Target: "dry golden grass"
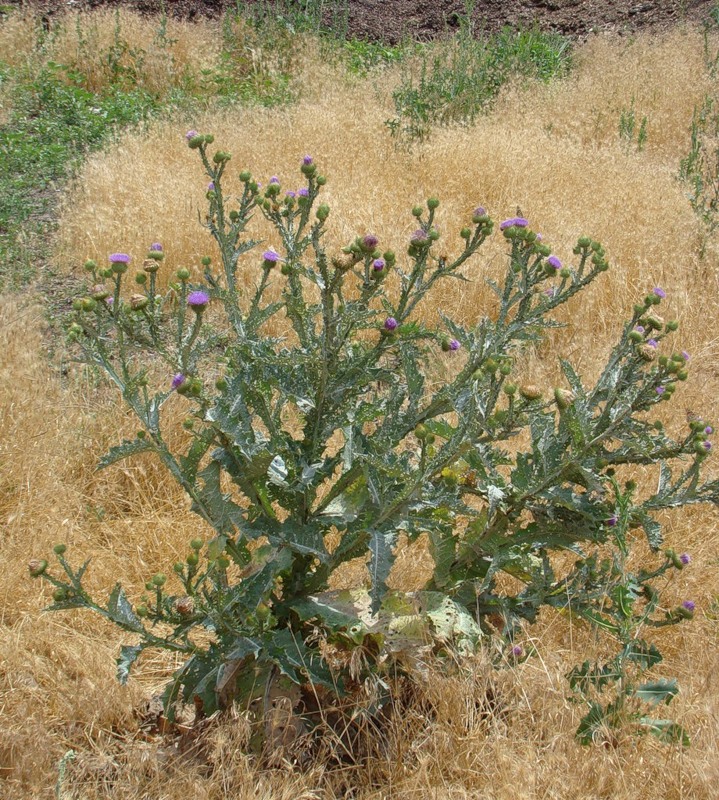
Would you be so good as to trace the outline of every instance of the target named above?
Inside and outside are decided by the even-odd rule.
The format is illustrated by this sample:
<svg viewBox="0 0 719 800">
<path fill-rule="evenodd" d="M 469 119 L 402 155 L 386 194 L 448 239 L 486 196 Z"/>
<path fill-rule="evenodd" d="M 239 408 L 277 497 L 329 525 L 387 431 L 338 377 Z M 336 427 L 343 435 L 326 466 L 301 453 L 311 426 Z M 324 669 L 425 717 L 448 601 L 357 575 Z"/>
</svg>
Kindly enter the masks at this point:
<svg viewBox="0 0 719 800">
<path fill-rule="evenodd" d="M 412 154 L 396 152 L 383 125 L 390 109 L 368 84 L 347 84 L 318 65 L 306 78 L 306 99 L 293 109 L 238 112 L 158 125 L 145 134 L 128 136 L 110 150 L 92 158 L 66 200 L 56 262 L 70 274 L 89 256 L 103 262 L 111 251 L 126 250 L 139 262 L 152 240 L 166 244 L 166 273 L 183 265 L 197 271 L 201 255 L 213 252 L 208 235 L 196 223 L 206 180 L 184 141 L 185 126 L 214 133 L 219 147 L 233 151 L 233 173 L 247 166 L 263 182 L 276 173 L 288 189 L 299 185 L 299 161 L 309 151 L 327 176 L 333 245 L 339 247 L 357 233 L 373 232 L 400 254 L 414 225 L 408 208 L 435 193 L 441 200 L 439 223 L 449 253 L 458 250 L 458 231 L 473 208 L 481 202 L 497 220 L 521 210 L 567 262 L 577 236 L 588 234 L 605 243 L 613 268 L 564 314 L 568 326 L 522 366 L 528 379 L 549 382 L 558 353 L 572 358 L 588 376 L 596 371 L 633 300 L 659 284 L 668 292 L 663 313 L 682 319 L 679 342 L 693 353 L 691 377 L 665 413 L 671 427 L 683 426 L 685 405 L 712 417 L 718 388 L 717 248 L 711 241 L 702 260 L 698 255 L 701 232 L 675 174 L 686 149 L 692 109 L 712 85 L 702 66 L 700 35 L 680 30 L 662 39 L 639 38 L 631 43 L 599 39 L 583 47 L 577 74 L 560 84 L 507 93 L 494 114 L 470 129 L 444 131 Z M 160 658 L 144 660 L 127 689 L 114 682 L 114 658 L 121 638 L 116 630 L 85 614 L 40 615 L 50 598 L 46 586 L 27 580 L 26 562 L 64 540 L 76 558 L 91 554 L 90 585 L 106 593 L 119 578 L 135 598 L 147 577 L 185 553 L 188 540 L 202 528 L 179 492 L 152 461 L 127 462 L 100 474 L 92 470 L 107 446 L 134 431 L 134 423 L 107 391 L 76 370 L 62 379 L 44 357 L 42 309 L 31 301 L 15 296 L 0 298 L 0 511 L 5 569 L 0 580 L 0 709 L 0 797 L 51 798 L 57 760 L 71 747 L 79 755 L 68 766 L 68 798 L 324 798 L 348 796 L 342 775 L 316 763 L 305 775 L 286 770 L 261 773 L 242 750 L 246 734 L 240 721 L 228 720 L 210 733 L 202 764 L 138 737 L 132 709 L 161 685 L 172 665 Z M 581 710 L 567 703 L 566 671 L 599 646 L 592 634 L 549 613 L 527 634 L 539 656 L 505 672 L 489 673 L 481 660 L 466 677 L 433 677 L 422 690 L 436 710 L 431 720 L 410 707 L 390 732 L 385 752 L 348 778 L 359 786 L 354 797 L 440 800 L 564 798 L 711 800 L 719 778 L 718 628 L 711 605 L 719 593 L 716 544 L 719 514 L 709 509 L 691 509 L 665 518 L 668 543 L 692 553 L 695 562 L 666 589 L 672 603 L 691 596 L 700 610 L 693 622 L 662 634 L 665 674 L 679 677 L 682 693 L 669 711 L 693 733 L 693 747 L 685 751 L 648 740 L 625 740 L 612 749 L 580 748 L 572 738 Z M 466 321 L 492 309 L 482 278 L 502 273 L 501 241 L 465 269 L 472 282 L 444 291 L 436 307 Z M 619 110 L 632 99 L 650 121 L 647 149 L 628 153 L 617 134 Z M 404 554 L 405 584 L 427 567 L 420 549 Z M 241 267 L 248 284 L 256 280 L 258 260 L 252 255 Z M 482 713 L 489 686 L 497 702 L 493 711 Z"/>
</svg>

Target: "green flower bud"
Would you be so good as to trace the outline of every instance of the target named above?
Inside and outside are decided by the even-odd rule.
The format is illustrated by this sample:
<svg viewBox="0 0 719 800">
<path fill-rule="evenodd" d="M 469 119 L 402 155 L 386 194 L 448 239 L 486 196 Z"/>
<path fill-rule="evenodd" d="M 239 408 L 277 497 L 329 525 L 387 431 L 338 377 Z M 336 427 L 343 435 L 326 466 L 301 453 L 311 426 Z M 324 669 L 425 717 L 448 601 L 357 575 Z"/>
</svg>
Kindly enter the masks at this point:
<svg viewBox="0 0 719 800">
<path fill-rule="evenodd" d="M 289 263 L 284 262 L 281 266 L 280 270 L 282 275 L 288 276 L 292 274 L 292 268 Z"/>
<path fill-rule="evenodd" d="M 316 216 L 319 221 L 324 222 L 328 218 L 330 211 L 329 205 L 325 204 L 321 204 L 318 208 L 316 212 Z"/>
<path fill-rule="evenodd" d="M 646 324 L 650 327 L 660 330 L 664 327 L 664 320 L 659 315 L 651 314 L 646 316 Z"/>
<path fill-rule="evenodd" d="M 670 395 L 674 393 L 676 389 L 676 384 L 672 383 L 667 383 L 665 386 L 666 393 Z"/>
<path fill-rule="evenodd" d="M 250 172 L 245 170 L 245 171 L 240 172 L 239 177 L 239 178 L 242 183 L 246 183 L 250 182 L 251 178 L 251 174 Z"/>
<path fill-rule="evenodd" d="M 191 553 L 186 556 L 186 563 L 192 567 L 196 566 L 199 562 L 199 557 L 196 551 Z"/>
<path fill-rule="evenodd" d="M 152 581 L 151 581 L 154 586 L 159 587 L 163 586 L 166 582 L 166 576 L 162 573 L 158 573 L 152 577 Z"/>
<path fill-rule="evenodd" d="M 228 384 L 226 379 L 224 377 L 220 377 L 215 381 L 215 386 L 218 391 L 224 392 L 227 388 Z"/>
<path fill-rule="evenodd" d="M 629 333 L 628 337 L 631 342 L 638 343 L 643 341 L 643 335 L 638 331 L 633 330 Z"/>
<path fill-rule="evenodd" d="M 179 575 L 183 574 L 185 566 L 182 562 L 176 562 L 173 566 L 173 571 L 177 574 Z"/>
<path fill-rule="evenodd" d="M 31 577 L 39 577 L 44 574 L 48 566 L 47 560 L 43 559 L 32 559 L 28 564 L 28 569 Z"/>
<path fill-rule="evenodd" d="M 411 212 L 413 216 L 417 217 L 417 218 L 421 217 L 421 216 L 423 212 L 423 208 L 417 205 L 413 207 Z"/>
<path fill-rule="evenodd" d="M 504 362 L 500 365 L 499 370 L 500 374 L 507 376 L 512 373 L 512 364 Z"/>
<path fill-rule="evenodd" d="M 228 162 L 231 158 L 231 154 L 225 151 L 218 151 L 214 154 L 213 159 L 214 163 L 219 164 Z"/>
<path fill-rule="evenodd" d="M 683 381 L 687 380 L 688 376 L 688 371 L 685 369 L 679 369 L 676 374 L 676 378 L 681 381 Z"/>
<path fill-rule="evenodd" d="M 416 437 L 420 440 L 426 440 L 430 433 L 430 432 L 426 425 L 421 423 L 417 425 L 414 432 Z"/>
<path fill-rule="evenodd" d="M 147 280 L 147 274 L 143 273 L 139 273 L 135 275 L 135 282 L 140 285 L 142 285 L 146 284 Z"/>
<path fill-rule="evenodd" d="M 143 618 L 147 617 L 149 613 L 149 610 L 147 606 L 143 604 L 136 608 L 136 613 L 138 617 Z"/>
<path fill-rule="evenodd" d="M 55 602 L 62 602 L 67 599 L 68 595 L 67 590 L 61 587 L 56 589 L 53 593 L 53 598 Z"/>
<path fill-rule="evenodd" d="M 589 248 L 592 244 L 592 240 L 588 237 L 584 236 L 578 239 L 577 244 L 580 248 L 585 249 Z"/>
<path fill-rule="evenodd" d="M 196 135 L 191 137 L 188 141 L 188 146 L 192 149 L 198 149 L 205 142 L 205 138 L 201 135 Z"/>
<path fill-rule="evenodd" d="M 97 307 L 97 302 L 92 298 L 84 298 L 82 301 L 82 310 L 85 312 L 90 312 L 94 311 Z"/>
<path fill-rule="evenodd" d="M 571 277 L 571 271 L 567 268 L 565 267 L 560 270 L 559 274 L 563 279 L 567 279 Z"/>
<path fill-rule="evenodd" d="M 432 197 L 427 200 L 427 206 L 429 210 L 433 210 L 437 208 L 438 207 L 440 203 L 439 199 Z"/>
<path fill-rule="evenodd" d="M 434 228 L 432 228 L 428 233 L 428 238 L 432 241 L 437 241 L 440 237 L 439 231 Z"/>
<path fill-rule="evenodd" d="M 185 282 L 190 279 L 190 271 L 185 268 L 182 268 L 176 271 L 176 276 L 180 281 Z"/>
<path fill-rule="evenodd" d="M 667 332 L 674 332 L 678 330 L 679 326 L 679 322 L 676 320 L 671 320 L 667 322 L 665 327 Z"/>
<path fill-rule="evenodd" d="M 495 372 L 498 368 L 498 364 L 496 360 L 492 358 L 488 358 L 481 367 L 486 372 L 491 374 Z"/>
<path fill-rule="evenodd" d="M 668 357 L 665 355 L 660 355 L 657 360 L 660 366 L 666 367 L 668 365 L 669 361 Z"/>
<path fill-rule="evenodd" d="M 220 569 L 225 570 L 230 566 L 230 560 L 226 556 L 222 555 L 217 558 L 217 565 Z"/>
<path fill-rule="evenodd" d="M 95 271 L 97 267 L 97 263 L 93 260 L 92 259 L 88 259 L 84 264 L 84 269 L 89 272 L 91 272 Z"/>
<path fill-rule="evenodd" d="M 194 420 L 190 418 L 188 418 L 183 421 L 182 425 L 184 429 L 189 431 L 194 429 Z"/>
<path fill-rule="evenodd" d="M 69 328 L 69 333 L 73 336 L 77 336 L 81 335 L 84 331 L 81 325 L 75 322 Z"/>
<path fill-rule="evenodd" d="M 630 479 L 625 482 L 625 487 L 626 491 L 631 492 L 635 491 L 637 487 L 636 481 Z"/>
<path fill-rule="evenodd" d="M 203 256 L 201 259 L 201 264 L 205 267 L 206 267 L 210 266 L 212 259 L 208 256 Z"/>
<path fill-rule="evenodd" d="M 470 229 L 465 227 L 461 229 L 460 233 L 460 237 L 465 240 L 466 240 L 470 239 L 471 235 L 471 231 Z"/>
<path fill-rule="evenodd" d="M 515 395 L 517 391 L 517 386 L 512 383 L 507 383 L 503 386 L 503 390 L 505 394 L 511 397 Z"/>
<path fill-rule="evenodd" d="M 236 222 L 239 218 L 239 212 L 236 210 L 231 210 L 229 214 L 229 218 L 231 222 Z"/>
<path fill-rule="evenodd" d="M 72 306 L 73 310 L 78 312 L 83 310 L 83 299 L 81 298 L 75 298 L 72 302 Z"/>
<path fill-rule="evenodd" d="M 303 163 L 300 169 L 303 174 L 308 177 L 314 175 L 316 172 L 316 167 L 313 163 L 305 164 Z"/>
<path fill-rule="evenodd" d="M 679 606 L 675 611 L 676 614 L 681 617 L 688 620 L 693 619 L 694 615 L 694 611 L 684 606 Z"/>
<path fill-rule="evenodd" d="M 327 180 L 326 176 L 322 175 L 318 175 L 316 179 L 316 182 L 318 186 L 323 186 L 326 184 Z"/>
<path fill-rule="evenodd" d="M 118 275 L 123 274 L 127 271 L 129 265 L 125 262 L 113 262 L 111 266 L 111 272 Z"/>
<path fill-rule="evenodd" d="M 190 546 L 194 551 L 198 551 L 202 549 L 204 543 L 203 539 L 199 538 L 193 538 L 190 542 Z"/>
</svg>

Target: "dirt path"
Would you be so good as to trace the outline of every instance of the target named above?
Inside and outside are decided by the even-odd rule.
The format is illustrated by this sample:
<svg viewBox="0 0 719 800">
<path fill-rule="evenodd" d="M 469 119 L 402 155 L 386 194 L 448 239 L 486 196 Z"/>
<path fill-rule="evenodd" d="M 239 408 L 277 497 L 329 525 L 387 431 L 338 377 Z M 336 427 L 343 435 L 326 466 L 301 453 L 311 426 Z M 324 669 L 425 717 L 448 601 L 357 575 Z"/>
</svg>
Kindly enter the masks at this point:
<svg viewBox="0 0 719 800">
<path fill-rule="evenodd" d="M 704 22 L 708 17 L 717 0 L 476 0 L 473 16 L 478 29 L 494 31 L 504 26 L 530 26 L 535 24 L 544 30 L 552 30 L 582 38 L 592 32 L 611 30 L 627 34 L 645 28 L 660 30 L 684 21 Z M 456 28 L 465 8 L 464 0 L 324 0 L 323 4 L 330 14 L 332 9 L 346 10 L 348 14 L 347 31 L 350 36 L 394 43 L 406 36 L 421 39 L 431 39 L 444 31 Z M 92 8 L 122 4 L 146 13 L 159 13 L 163 6 L 163 0 L 37 0 L 33 4 L 46 13 L 53 13 L 66 8 Z M 237 0 L 164 0 L 164 6 L 168 13 L 191 19 L 200 15 L 215 16 L 238 5 Z M 301 6 L 300 0 L 282 0 L 282 4 Z M 249 0 L 243 5 L 251 5 L 268 0 Z M 318 0 L 305 0 L 306 4 L 317 5 Z"/>
</svg>

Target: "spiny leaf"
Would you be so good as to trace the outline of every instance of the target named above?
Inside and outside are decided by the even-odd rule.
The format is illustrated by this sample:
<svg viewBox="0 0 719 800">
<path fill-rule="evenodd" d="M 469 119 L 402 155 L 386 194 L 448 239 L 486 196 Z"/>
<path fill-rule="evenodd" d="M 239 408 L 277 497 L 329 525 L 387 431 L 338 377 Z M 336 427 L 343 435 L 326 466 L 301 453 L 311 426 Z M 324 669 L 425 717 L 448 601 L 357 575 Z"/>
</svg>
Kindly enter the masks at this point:
<svg viewBox="0 0 719 800">
<path fill-rule="evenodd" d="M 96 469 L 100 470 L 128 457 L 144 452 L 152 451 L 156 449 L 152 441 L 146 438 L 137 438 L 133 440 L 125 440 L 119 445 L 113 446 L 100 460 Z"/>
</svg>

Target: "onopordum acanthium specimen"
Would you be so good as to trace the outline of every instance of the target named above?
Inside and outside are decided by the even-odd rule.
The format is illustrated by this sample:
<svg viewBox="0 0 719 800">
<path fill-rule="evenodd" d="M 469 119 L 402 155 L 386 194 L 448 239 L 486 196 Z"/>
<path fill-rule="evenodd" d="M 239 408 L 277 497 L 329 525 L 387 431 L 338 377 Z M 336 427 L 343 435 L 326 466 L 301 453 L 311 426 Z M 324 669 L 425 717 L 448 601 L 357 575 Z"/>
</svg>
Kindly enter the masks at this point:
<svg viewBox="0 0 719 800">
<path fill-rule="evenodd" d="M 318 199 L 325 181 L 310 155 L 301 161 L 302 188 L 285 192 L 274 176 L 263 189 L 248 171 L 239 174 L 240 197 L 229 201 L 227 152 L 209 153 L 212 137 L 191 131 L 187 138 L 209 177 L 206 226 L 220 248 L 220 264 L 203 258 L 204 278 L 195 283 L 189 270 L 178 270 L 165 293 L 158 289 L 166 251 L 152 244 L 132 292 L 126 287 L 130 256 L 114 253 L 107 268 L 87 262 L 93 285 L 74 304 L 77 315 L 69 331 L 85 362 L 103 370 L 141 423 L 137 437 L 110 449 L 100 467 L 146 451 L 155 455 L 186 491 L 209 536 L 192 540 L 185 560 L 147 582 L 145 595 L 134 606 L 118 584 L 104 605 L 92 600 L 82 585 L 85 566 L 76 571 L 65 559 L 63 544 L 56 547 L 60 578 L 36 559 L 30 571 L 55 585 L 53 610 L 90 607 L 138 638 L 122 648 L 117 670 L 122 681 L 145 648 L 169 648 L 186 656 L 164 692 L 168 715 L 179 701 L 192 702 L 205 714 L 235 701 L 247 708 L 272 685 L 293 685 L 295 709 L 311 725 L 309 695 L 342 696 L 372 678 L 381 704 L 389 671 L 416 668 L 420 655 L 469 653 L 486 645 L 500 664 L 530 656 L 520 638 L 544 607 L 603 629 L 619 648 L 617 656 L 572 670 L 570 684 L 589 708 L 578 733 L 587 742 L 622 724 L 684 742 L 686 733 L 672 722 L 647 715 L 642 708 L 672 699 L 678 687 L 671 681 L 641 682 L 662 657 L 644 631 L 692 617 L 691 600 L 670 611 L 662 607 L 657 579 L 688 564 L 688 556 L 664 551 L 657 511 L 718 500 L 719 483 L 702 481 L 700 470 L 710 450 L 711 426 L 698 418 L 675 440 L 651 414 L 688 376 L 689 356 L 668 347 L 678 324 L 658 316 L 665 293 L 657 287 L 635 306 L 595 383 L 586 386 L 569 361 L 560 361 L 565 383 L 549 390 L 522 382 L 513 356 L 557 324 L 551 314 L 609 269 L 602 245 L 582 236 L 566 267 L 523 217 L 510 218 L 498 225 L 509 251 L 504 282 L 485 281 L 496 298 L 496 312 L 465 327 L 444 314 L 440 330 L 426 325 L 418 311 L 449 280 L 465 280 L 464 264 L 480 275 L 476 255 L 495 227 L 482 207 L 459 233 L 457 255 L 439 249 L 436 198 L 412 209 L 417 227 L 401 256 L 381 248 L 376 236 L 363 231 L 339 252 L 328 252 L 323 241 L 331 210 Z M 406 595 L 386 587 L 401 534 L 410 542 L 425 536 L 434 573 L 423 589 Z M 344 563 L 366 558 L 368 584 L 353 591 L 332 590 L 332 577 Z M 168 445 L 166 407 L 178 403 L 186 414 L 187 445 L 179 450 Z M 247 235 L 253 214 L 262 214 L 275 229 L 278 245 L 271 249 Z M 656 490 L 641 493 L 627 474 L 633 466 L 659 465 Z M 426 378 L 437 358 L 455 359 L 453 376 L 438 387 Z M 267 332 L 276 317 L 292 330 L 281 339 Z M 641 569 L 630 567 L 632 551 L 645 548 Z M 152 386 L 159 366 L 166 378 Z"/>
</svg>

